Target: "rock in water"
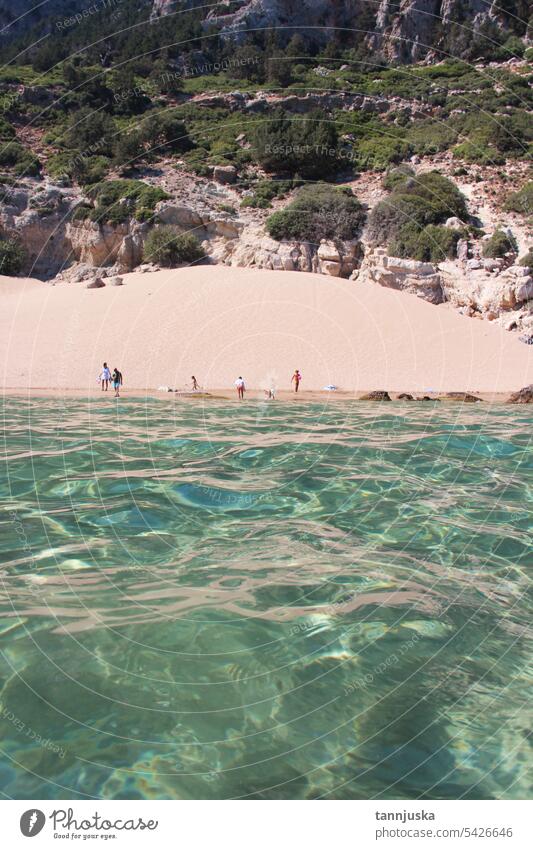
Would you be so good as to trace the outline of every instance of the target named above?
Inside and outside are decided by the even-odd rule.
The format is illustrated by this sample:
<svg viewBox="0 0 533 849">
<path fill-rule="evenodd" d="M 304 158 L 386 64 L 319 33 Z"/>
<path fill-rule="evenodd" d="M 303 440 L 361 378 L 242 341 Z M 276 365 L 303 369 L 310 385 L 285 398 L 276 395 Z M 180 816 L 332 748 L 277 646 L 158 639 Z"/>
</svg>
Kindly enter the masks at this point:
<svg viewBox="0 0 533 849">
<path fill-rule="evenodd" d="M 410 400 L 408 401 L 414 400 L 413 396 L 411 394 L 407 393 L 402 393 L 398 395 L 398 400 Z"/>
<path fill-rule="evenodd" d="M 533 384 L 528 386 L 521 389 L 512 395 L 509 399 L 509 403 L 518 404 L 533 403 Z"/>
<path fill-rule="evenodd" d="M 452 400 L 457 401 L 468 403 L 480 402 L 482 399 L 469 393 L 461 392 L 451 392 L 446 394 L 445 398 L 448 400 Z"/>
<path fill-rule="evenodd" d="M 360 400 L 385 401 L 391 401 L 390 396 L 387 391 L 373 391 L 362 396 Z"/>
</svg>

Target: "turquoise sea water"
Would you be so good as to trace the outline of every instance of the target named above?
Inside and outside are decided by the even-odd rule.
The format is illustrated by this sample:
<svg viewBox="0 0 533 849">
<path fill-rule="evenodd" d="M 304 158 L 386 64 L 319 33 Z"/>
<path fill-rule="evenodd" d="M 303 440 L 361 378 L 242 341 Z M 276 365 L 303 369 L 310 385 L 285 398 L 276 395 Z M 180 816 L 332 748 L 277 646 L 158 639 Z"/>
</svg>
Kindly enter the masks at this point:
<svg viewBox="0 0 533 849">
<path fill-rule="evenodd" d="M 1 484 L 0 721 L 0 791 L 5 798 L 45 798 L 524 798 L 531 794 L 532 667 L 531 528 L 533 485 L 532 411 L 527 408 L 425 404 L 190 404 L 151 400 L 98 398 L 92 402 L 8 399 L 3 404 L 5 439 Z"/>
</svg>

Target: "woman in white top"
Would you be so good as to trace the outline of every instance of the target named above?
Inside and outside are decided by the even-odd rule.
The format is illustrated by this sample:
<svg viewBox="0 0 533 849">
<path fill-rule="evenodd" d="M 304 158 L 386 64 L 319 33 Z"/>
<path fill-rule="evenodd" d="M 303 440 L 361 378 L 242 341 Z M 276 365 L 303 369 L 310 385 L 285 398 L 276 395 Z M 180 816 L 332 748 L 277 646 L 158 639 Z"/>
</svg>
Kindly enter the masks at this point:
<svg viewBox="0 0 533 849">
<path fill-rule="evenodd" d="M 101 386 L 103 392 L 104 390 L 104 383 L 105 385 L 105 391 L 109 390 L 108 389 L 108 384 L 111 378 L 111 373 L 109 368 L 105 362 L 103 364 L 103 370 L 100 376 Z"/>
</svg>

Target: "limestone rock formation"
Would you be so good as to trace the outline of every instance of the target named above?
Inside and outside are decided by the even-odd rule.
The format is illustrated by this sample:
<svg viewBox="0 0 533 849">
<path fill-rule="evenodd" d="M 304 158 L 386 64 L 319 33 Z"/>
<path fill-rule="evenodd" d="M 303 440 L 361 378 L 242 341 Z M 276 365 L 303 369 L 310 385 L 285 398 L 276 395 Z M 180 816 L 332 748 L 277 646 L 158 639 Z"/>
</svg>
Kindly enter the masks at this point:
<svg viewBox="0 0 533 849">
<path fill-rule="evenodd" d="M 533 384 L 532 384 L 521 389 L 512 395 L 509 400 L 509 403 L 518 404 L 533 403 Z"/>
<path fill-rule="evenodd" d="M 389 257 L 384 248 L 377 248 L 366 253 L 364 262 L 358 280 L 363 281 L 367 280 L 386 287 L 408 292 L 416 295 L 434 304 L 441 304 L 445 301 L 442 285 L 442 279 L 435 266 L 431 264 L 414 260 Z"/>
<path fill-rule="evenodd" d="M 518 0 L 510 9 L 492 0 L 404 0 L 399 4 L 389 0 L 383 0 L 371 8 L 364 0 L 301 0 L 240 0 L 222 15 L 218 6 L 209 14 L 206 23 L 217 26 L 224 37 L 242 41 L 247 30 L 281 28 L 285 31 L 303 31 L 308 40 L 323 43 L 330 39 L 335 29 L 343 29 L 348 35 L 352 29 L 354 41 L 358 30 L 368 34 L 359 36 L 370 48 L 400 62 L 418 61 L 430 55 L 440 58 L 443 50 L 458 56 L 469 47 L 473 37 L 487 25 L 496 24 L 502 29 L 515 30 L 520 21 L 528 21 L 528 0 Z M 174 0 L 154 0 L 154 8 L 161 14 L 176 7 Z"/>
</svg>

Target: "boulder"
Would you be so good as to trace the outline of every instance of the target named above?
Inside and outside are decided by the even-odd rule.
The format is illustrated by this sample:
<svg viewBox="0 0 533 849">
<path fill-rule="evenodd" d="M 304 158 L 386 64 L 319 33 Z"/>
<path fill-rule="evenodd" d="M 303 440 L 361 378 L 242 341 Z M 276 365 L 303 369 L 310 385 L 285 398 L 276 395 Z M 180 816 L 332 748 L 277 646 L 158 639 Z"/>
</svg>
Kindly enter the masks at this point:
<svg viewBox="0 0 533 849">
<path fill-rule="evenodd" d="M 331 241 L 322 240 L 317 252 L 317 257 L 321 260 L 328 262 L 340 263 L 342 259 L 340 252 L 335 243 Z"/>
<path fill-rule="evenodd" d="M 213 177 L 218 183 L 225 184 L 231 184 L 235 183 L 237 175 L 237 170 L 233 165 L 225 166 L 219 165 L 214 167 Z"/>
<path fill-rule="evenodd" d="M 398 400 L 410 400 L 408 401 L 414 400 L 413 396 L 411 394 L 407 393 L 402 393 L 398 395 Z"/>
<path fill-rule="evenodd" d="M 419 276 L 434 275 L 437 271 L 433 264 L 426 262 L 421 262 L 416 260 L 393 257 L 385 256 L 383 259 L 383 266 L 389 271 L 396 274 L 400 273 Z"/>
<path fill-rule="evenodd" d="M 104 282 L 101 277 L 98 277 L 93 280 L 88 283 L 87 282 L 86 288 L 89 289 L 95 289 L 104 288 L 106 284 Z"/>
<path fill-rule="evenodd" d="M 360 400 L 369 401 L 391 401 L 390 394 L 386 391 L 373 391 L 362 396 L 361 396 Z"/>
<path fill-rule="evenodd" d="M 533 299 L 533 278 L 529 278 L 520 283 L 515 287 L 514 291 L 514 295 L 517 303 L 519 303 Z"/>
<path fill-rule="evenodd" d="M 512 395 L 509 399 L 509 403 L 518 404 L 533 403 L 533 383 L 531 385 L 524 387 Z"/>
<path fill-rule="evenodd" d="M 462 402 L 467 403 L 473 403 L 482 401 L 483 400 L 474 395 L 469 393 L 463 392 L 450 392 L 445 395 L 446 400 L 450 400 Z"/>
<path fill-rule="evenodd" d="M 118 276 L 113 276 L 115 277 L 111 277 L 107 278 L 107 282 L 112 286 L 121 286 L 123 285 L 123 281 L 122 277 Z"/>
<path fill-rule="evenodd" d="M 469 243 L 467 239 L 460 239 L 457 243 L 457 257 L 460 262 L 465 262 L 468 260 L 469 248 Z"/>
<path fill-rule="evenodd" d="M 332 261 L 322 261 L 320 264 L 320 272 L 327 275 L 337 277 L 341 276 L 342 267 L 341 263 Z"/>
<path fill-rule="evenodd" d="M 464 226 L 463 222 L 457 217 L 453 216 L 446 220 L 445 225 L 447 228 L 456 229 L 462 229 Z"/>
</svg>

